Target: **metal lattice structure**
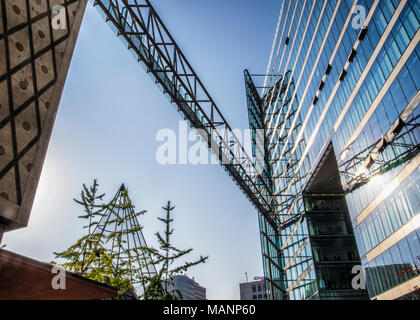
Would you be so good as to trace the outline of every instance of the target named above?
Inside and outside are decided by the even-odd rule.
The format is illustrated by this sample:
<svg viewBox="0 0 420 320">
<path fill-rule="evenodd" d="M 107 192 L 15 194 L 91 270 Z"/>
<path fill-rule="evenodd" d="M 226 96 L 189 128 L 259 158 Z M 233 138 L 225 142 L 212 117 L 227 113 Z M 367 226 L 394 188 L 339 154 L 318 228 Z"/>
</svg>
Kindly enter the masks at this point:
<svg viewBox="0 0 420 320">
<path fill-rule="evenodd" d="M 267 285 L 269 295 L 274 299 L 288 299 L 289 292 L 295 288 L 305 286 L 311 287 L 313 278 L 305 278 L 311 271 L 311 257 L 306 254 L 308 243 L 308 235 L 303 230 L 305 211 L 302 194 L 305 180 L 308 174 L 302 176 L 301 172 L 295 173 L 296 168 L 305 145 L 305 139 L 301 138 L 295 147 L 296 138 L 302 122 L 299 116 L 295 127 L 291 131 L 292 121 L 296 111 L 296 104 L 289 106 L 291 99 L 287 92 L 287 88 L 294 88 L 294 81 L 289 72 L 284 76 L 279 76 L 276 82 L 270 86 L 262 88 L 267 89 L 264 96 L 260 97 L 251 75 L 245 71 L 249 119 L 251 129 L 264 129 L 265 135 L 265 157 L 266 169 L 272 180 L 271 186 L 277 197 L 278 231 L 275 235 L 267 233 L 264 223 L 260 224 L 263 253 L 263 260 L 266 259 L 269 266 Z M 272 115 L 280 117 L 283 128 L 279 131 L 268 127 L 264 118 L 268 111 Z M 306 268 L 302 275 L 294 276 L 292 269 L 306 263 Z M 282 101 L 281 106 L 270 109 L 273 99 Z M 273 136 L 277 137 L 278 145 L 269 143 Z M 293 139 L 286 139 L 290 131 Z M 278 270 L 277 276 L 272 270 L 273 268 Z M 293 148 L 297 148 L 297 152 L 291 153 Z M 274 285 L 279 291 L 273 290 Z M 272 152 L 275 148 L 279 152 Z"/>
<path fill-rule="evenodd" d="M 84 242 L 87 244 L 81 252 L 83 259 L 81 274 L 86 274 L 96 267 L 101 267 L 101 255 L 107 255 L 112 261 L 112 272 L 123 272 L 123 276 L 128 278 L 132 286 L 138 291 L 145 290 L 147 283 L 146 279 L 157 274 L 157 273 L 151 254 L 141 249 L 147 246 L 142 230 L 137 218 L 140 213 L 136 213 L 133 205 L 128 195 L 128 191 L 123 184 L 115 195 L 110 203 L 106 207 L 95 227 Z M 85 258 L 88 256 L 88 251 L 95 254 L 98 259 L 92 261 Z"/>
<path fill-rule="evenodd" d="M 271 163 L 276 194 L 278 195 L 280 224 L 281 245 L 279 249 L 284 260 L 285 290 L 287 297 L 292 290 L 301 287 L 310 288 L 314 280 L 310 275 L 312 268 L 311 257 L 307 254 L 308 248 L 308 235 L 304 230 L 305 209 L 302 194 L 308 173 L 296 172 L 296 168 L 302 156 L 306 144 L 305 137 L 298 138 L 298 133 L 302 125 L 302 118 L 299 115 L 293 124 L 296 113 L 297 103 L 291 104 L 291 97 L 290 92 L 294 91 L 295 82 L 289 70 L 284 76 L 278 76 L 278 80 L 267 92 L 264 99 L 264 104 L 267 111 L 272 110 L 274 116 L 278 116 L 282 128 L 268 128 L 268 138 L 272 143 L 269 151 L 272 157 Z M 294 272 L 300 265 L 303 270 L 301 274 Z M 292 139 L 287 139 L 289 134 Z"/>
<path fill-rule="evenodd" d="M 265 171 L 260 174 L 256 169 L 253 159 L 249 156 L 203 84 L 162 21 L 148 0 L 95 0 L 94 4 L 105 19 L 126 44 L 137 60 L 145 66 L 147 72 L 152 75 L 156 83 L 169 98 L 171 102 L 177 105 L 178 109 L 194 128 L 200 129 L 199 134 L 205 133 L 203 137 L 228 173 L 258 210 L 268 219 L 275 228 L 277 202 L 270 188 L 270 175 Z"/>
<path fill-rule="evenodd" d="M 277 224 L 276 228 L 273 229 L 265 217 L 259 213 L 259 223 L 261 242 L 263 263 L 265 270 L 267 296 L 272 299 L 284 299 L 287 297 L 286 288 L 286 284 L 284 268 L 285 265 L 283 252 L 281 250 L 282 245 L 281 234 L 278 227 L 280 223 L 280 219 L 276 220 Z M 266 126 L 264 120 L 265 110 L 263 102 L 259 94 L 251 75 L 246 69 L 244 73 L 248 112 L 249 126 L 251 130 L 252 136 L 253 156 L 256 157 L 257 153 L 263 153 L 263 158 L 264 170 L 270 175 L 270 187 L 274 192 L 274 186 L 272 177 L 271 156 L 269 149 Z M 257 141 L 258 131 L 262 131 L 263 137 L 263 141 Z M 277 207 L 278 218 L 281 218 L 281 210 Z M 257 150 L 262 148 L 265 150 Z"/>
</svg>

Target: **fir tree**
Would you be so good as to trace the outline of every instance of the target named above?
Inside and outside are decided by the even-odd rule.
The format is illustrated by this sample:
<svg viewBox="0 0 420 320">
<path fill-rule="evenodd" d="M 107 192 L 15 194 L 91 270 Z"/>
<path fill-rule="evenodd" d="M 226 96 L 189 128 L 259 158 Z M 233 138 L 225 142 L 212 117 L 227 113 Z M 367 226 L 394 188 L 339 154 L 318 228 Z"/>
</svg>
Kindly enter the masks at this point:
<svg viewBox="0 0 420 320">
<path fill-rule="evenodd" d="M 89 232 L 63 252 L 55 253 L 56 259 L 63 261 L 61 264 L 53 263 L 69 271 L 99 282 L 106 283 L 119 289 L 121 293 L 128 291 L 135 293 L 138 285 L 142 286 L 143 298 L 148 299 L 173 300 L 183 298 L 178 290 L 170 290 L 169 285 L 173 284 L 172 278 L 175 274 L 186 271 L 192 267 L 205 262 L 209 257 L 201 257 L 193 262 L 185 262 L 177 266 L 173 266 L 180 259 L 193 251 L 193 249 L 181 250 L 174 247 L 171 242 L 171 236 L 174 230 L 170 227 L 173 221 L 171 213 L 174 209 L 169 201 L 164 208 L 166 216 L 157 218 L 164 223 L 165 227 L 163 237 L 158 231 L 156 235 L 160 249 L 148 248 L 142 233 L 142 228 L 138 222 L 138 217 L 146 213 L 146 211 L 137 212 L 128 195 L 128 191 L 123 185 L 109 203 L 102 201 L 106 194 L 99 194 L 96 178 L 92 186 L 88 187 L 83 183 L 80 199 L 73 199 L 76 203 L 82 206 L 84 213 L 78 218 L 87 221 L 84 227 Z M 160 267 L 159 273 L 156 270 L 156 266 Z"/>
<path fill-rule="evenodd" d="M 191 268 L 202 263 L 205 263 L 208 257 L 199 256 L 200 258 L 192 262 L 184 262 L 180 264 L 177 264 L 178 261 L 193 251 L 192 247 L 191 249 L 181 250 L 173 246 L 171 239 L 174 230 L 172 226 L 173 219 L 171 215 L 175 207 L 171 206 L 171 202 L 169 200 L 167 205 L 161 208 L 165 211 L 165 217 L 157 217 L 164 225 L 164 233 L 162 236 L 160 232 L 155 233 L 159 244 L 159 249 L 151 248 L 143 248 L 147 251 L 154 257 L 154 264 L 160 267 L 160 271 L 153 277 L 149 278 L 150 285 L 146 290 L 144 295 L 145 299 L 167 300 L 175 300 L 182 299 L 181 293 L 177 290 L 170 290 L 170 287 L 173 287 L 173 276 L 181 272 L 185 272 Z"/>
<path fill-rule="evenodd" d="M 117 288 L 123 293 L 127 291 L 135 291 L 135 285 L 139 284 L 143 286 L 143 290 L 148 284 L 148 277 L 156 273 L 150 255 L 142 249 L 145 245 L 142 228 L 138 223 L 138 217 L 147 211 L 136 212 L 126 189 L 123 184 L 112 200 L 108 203 L 103 202 L 104 194 L 98 194 L 98 184 L 95 179 L 93 185 L 88 188 L 84 183 L 80 199 L 73 200 L 84 208 L 84 214 L 79 216 L 80 219 L 87 220 L 87 224 L 83 227 L 88 229 L 88 234 L 82 237 L 66 250 L 62 252 L 55 253 L 56 259 L 65 260 L 60 266 L 68 271 L 76 273 L 93 280 L 108 284 Z"/>
</svg>

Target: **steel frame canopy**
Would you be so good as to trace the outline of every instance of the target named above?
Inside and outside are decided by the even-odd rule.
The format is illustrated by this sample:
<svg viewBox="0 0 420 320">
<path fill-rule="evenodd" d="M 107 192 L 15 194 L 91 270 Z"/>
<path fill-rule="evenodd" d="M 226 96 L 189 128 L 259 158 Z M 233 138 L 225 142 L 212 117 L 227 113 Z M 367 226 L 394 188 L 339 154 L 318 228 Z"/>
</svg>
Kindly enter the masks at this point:
<svg viewBox="0 0 420 320">
<path fill-rule="evenodd" d="M 276 231 L 279 225 L 275 221 L 279 219 L 277 211 L 278 207 L 277 201 L 270 187 L 270 178 L 265 170 L 259 175 L 253 160 L 249 156 L 199 78 L 151 4 L 149 0 L 95 0 L 94 4 L 107 22 L 111 22 L 112 29 L 122 38 L 138 61 L 143 63 L 147 72 L 153 75 L 156 83 L 162 90 L 164 94 L 169 96 L 171 103 L 175 103 L 179 110 L 190 123 L 199 133 L 219 160 L 225 169 L 260 213 L 266 217 Z"/>
</svg>

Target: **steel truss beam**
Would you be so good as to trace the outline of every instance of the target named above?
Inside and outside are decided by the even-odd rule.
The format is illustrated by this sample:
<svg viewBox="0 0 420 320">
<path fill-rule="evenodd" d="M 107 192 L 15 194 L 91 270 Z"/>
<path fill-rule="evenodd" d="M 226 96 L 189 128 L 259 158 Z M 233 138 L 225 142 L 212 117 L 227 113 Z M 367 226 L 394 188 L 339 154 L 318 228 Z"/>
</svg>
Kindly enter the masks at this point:
<svg viewBox="0 0 420 320">
<path fill-rule="evenodd" d="M 260 175 L 257 171 L 253 161 L 248 155 L 226 120 L 168 30 L 148 0 L 94 0 L 95 4 L 106 21 L 112 23 L 112 28 L 124 41 L 137 59 L 145 65 L 147 72 L 153 75 L 157 84 L 170 98 L 171 102 L 176 104 L 179 110 L 194 129 L 201 129 L 198 133 L 208 142 L 208 146 L 216 155 L 225 169 L 254 205 L 270 222 L 274 228 L 278 228 L 275 222 L 277 202 L 269 186 L 270 181 L 265 171 Z M 232 138 L 226 140 L 227 135 Z"/>
<path fill-rule="evenodd" d="M 344 187 L 345 193 L 350 193 L 368 183 L 374 176 L 382 175 L 415 157 L 420 151 L 420 144 L 414 143 L 416 134 L 420 124 L 418 123 L 420 116 L 416 116 L 407 122 L 399 118 L 385 135 L 385 136 L 340 165 L 340 172 L 345 178 L 347 183 Z M 383 157 L 382 153 L 389 148 L 396 148 L 395 156 L 388 158 Z M 404 142 L 409 140 L 409 143 Z"/>
</svg>

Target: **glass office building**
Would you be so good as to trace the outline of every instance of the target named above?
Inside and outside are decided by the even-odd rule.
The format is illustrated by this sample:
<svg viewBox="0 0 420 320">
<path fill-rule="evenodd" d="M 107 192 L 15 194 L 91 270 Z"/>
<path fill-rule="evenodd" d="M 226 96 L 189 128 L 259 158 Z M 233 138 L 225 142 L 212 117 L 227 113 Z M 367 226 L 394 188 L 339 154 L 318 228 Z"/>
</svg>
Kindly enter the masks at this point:
<svg viewBox="0 0 420 320">
<path fill-rule="evenodd" d="M 264 272 L 267 296 L 271 299 L 415 299 L 420 297 L 420 190 L 419 119 L 420 53 L 419 42 L 420 0 L 280 0 L 282 5 L 264 85 L 260 92 L 252 76 L 246 70 L 245 78 L 250 128 L 253 134 L 253 155 L 263 167 L 263 175 L 249 175 L 242 160 L 234 154 L 230 145 L 226 147 L 228 160 L 224 167 L 258 209 Z M 26 227 L 61 95 L 87 0 L 0 0 L 0 243 L 2 231 Z M 186 117 L 198 128 L 207 128 L 207 135 L 220 142 L 209 127 L 230 128 L 192 68 L 177 68 L 181 64 L 190 66 L 178 47 L 175 62 L 165 56 L 166 46 L 174 46 L 174 39 L 168 42 L 142 24 L 140 8 L 136 14 L 125 6 L 133 1 L 108 1 L 96 1 L 103 16 L 128 43 L 128 47 L 155 77 L 156 83 Z M 148 2 L 138 6 L 151 14 L 148 18 L 168 36 L 166 29 Z M 360 265 L 366 273 L 367 288 L 355 280 Z M 53 22 L 60 11 L 65 12 L 59 28 Z M 179 80 L 194 77 L 194 88 Z"/>
<path fill-rule="evenodd" d="M 255 78 L 245 72 L 250 127 L 254 132 L 254 151 L 258 147 L 255 138 L 257 129 L 264 130 L 265 167 L 272 180 L 272 190 L 278 199 L 277 216 L 270 221 L 260 214 L 260 227 L 264 269 L 268 296 L 273 299 L 419 299 L 420 275 L 420 130 L 419 126 L 420 48 L 419 44 L 420 0 L 283 0 L 270 60 L 262 89 L 258 92 Z M 366 290 L 354 279 L 362 268 L 366 279 Z"/>
</svg>

